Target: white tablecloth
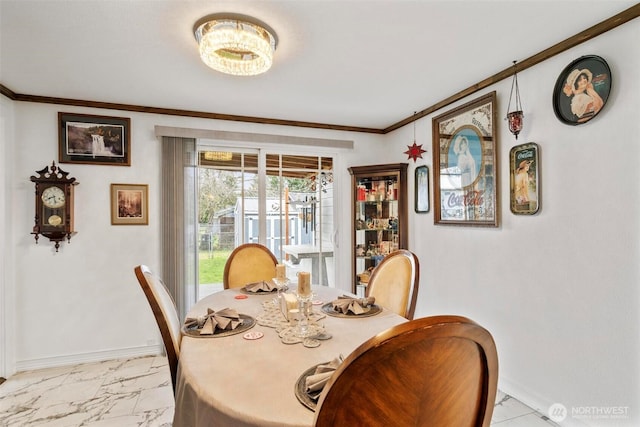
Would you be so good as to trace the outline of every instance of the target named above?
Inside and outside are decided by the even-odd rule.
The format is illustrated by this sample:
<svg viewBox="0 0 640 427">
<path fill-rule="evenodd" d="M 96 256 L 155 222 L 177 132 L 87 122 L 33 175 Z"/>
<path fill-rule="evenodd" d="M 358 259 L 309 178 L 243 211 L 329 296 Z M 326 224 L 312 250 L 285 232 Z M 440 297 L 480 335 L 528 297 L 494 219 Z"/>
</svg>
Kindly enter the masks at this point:
<svg viewBox="0 0 640 427">
<path fill-rule="evenodd" d="M 389 311 L 384 310 L 375 316 L 359 318 L 341 318 L 328 316 L 321 321 L 333 338 L 322 342 L 318 348 L 308 348 L 300 344 L 284 345 L 273 328 L 257 325 L 249 331 L 262 331 L 265 336 L 257 340 L 245 340 L 242 334 L 212 338 L 197 338 L 186 336 L 182 338 L 177 381 L 175 413 L 173 427 L 212 426 L 220 427 L 265 426 L 313 426 L 314 413 L 297 401 L 294 390 L 296 382 L 302 373 L 313 365 L 329 361 L 342 353 L 345 357 L 365 341 L 374 335 L 407 320 Z M 207 296 L 190 310 L 188 318 L 204 314 L 207 308 L 218 310 L 228 307 L 255 318 L 263 312 L 262 302 L 273 299 L 273 295 L 251 295 L 246 299 L 234 299 L 241 291 L 230 289 Z M 316 298 L 328 303 L 344 292 L 326 287 L 313 287 Z M 315 311 L 320 311 L 320 306 L 314 306 Z"/>
</svg>

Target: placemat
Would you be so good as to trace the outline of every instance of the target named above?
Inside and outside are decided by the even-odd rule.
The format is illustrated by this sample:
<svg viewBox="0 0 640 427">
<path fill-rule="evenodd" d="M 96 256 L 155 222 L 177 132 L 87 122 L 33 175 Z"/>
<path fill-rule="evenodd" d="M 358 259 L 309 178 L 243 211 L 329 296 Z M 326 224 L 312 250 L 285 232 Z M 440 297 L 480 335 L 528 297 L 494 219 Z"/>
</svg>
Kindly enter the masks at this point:
<svg viewBox="0 0 640 427">
<path fill-rule="evenodd" d="M 234 329 L 228 330 L 222 330 L 216 329 L 213 334 L 201 335 L 197 327 L 187 328 L 183 326 L 182 329 L 183 334 L 186 336 L 198 338 L 211 338 L 224 337 L 241 333 L 245 332 L 252 328 L 256 325 L 256 320 L 252 317 L 248 315 L 242 314 L 238 314 L 239 318 L 244 322 Z"/>
<path fill-rule="evenodd" d="M 275 288 L 270 291 L 265 291 L 261 290 L 256 292 L 248 291 L 245 286 L 240 288 L 239 287 L 239 291 L 244 294 L 251 295 L 271 295 L 277 292 L 277 288 Z"/>
<path fill-rule="evenodd" d="M 295 385 L 294 390 L 296 397 L 304 406 L 314 412 L 317 406 L 317 402 L 312 399 L 306 392 L 306 378 L 309 376 L 314 374 L 318 366 L 323 364 L 327 364 L 329 362 L 325 362 L 314 366 L 304 371 L 297 381 Z"/>
<path fill-rule="evenodd" d="M 367 312 L 357 315 L 350 312 L 344 313 L 334 310 L 332 303 L 327 303 L 322 306 L 322 311 L 327 314 L 334 317 L 349 318 L 357 318 L 368 317 L 376 315 L 382 312 L 382 308 L 375 304 L 369 306 L 369 310 Z"/>
</svg>

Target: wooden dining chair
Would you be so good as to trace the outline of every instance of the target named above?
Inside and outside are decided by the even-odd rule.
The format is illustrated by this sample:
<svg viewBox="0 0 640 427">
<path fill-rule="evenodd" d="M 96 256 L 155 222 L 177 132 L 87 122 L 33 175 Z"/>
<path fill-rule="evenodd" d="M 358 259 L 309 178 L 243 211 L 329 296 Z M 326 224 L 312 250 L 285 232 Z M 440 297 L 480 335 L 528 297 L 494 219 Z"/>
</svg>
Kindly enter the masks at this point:
<svg viewBox="0 0 640 427">
<path fill-rule="evenodd" d="M 365 295 L 375 297 L 375 303 L 390 310 L 412 321 L 414 315 L 419 284 L 419 260 L 410 250 L 400 249 L 389 254 L 375 267 L 370 276 Z"/>
<path fill-rule="evenodd" d="M 168 361 L 171 377 L 173 389 L 175 393 L 178 361 L 180 352 L 181 332 L 181 325 L 174 300 L 166 287 L 160 278 L 153 274 L 149 268 L 145 265 L 139 265 L 134 268 L 135 274 L 140 285 L 149 303 L 160 331 Z"/>
<path fill-rule="evenodd" d="M 224 289 L 239 288 L 244 286 L 249 283 L 257 282 L 263 280 L 269 280 L 275 277 L 275 269 L 278 262 L 276 258 L 268 248 L 260 244 L 252 243 L 246 243 L 235 248 L 230 255 L 225 264 L 223 276 L 223 285 Z"/>
<path fill-rule="evenodd" d="M 357 425 L 371 427 L 437 426 L 442 427 L 489 427 L 496 398 L 498 374 L 498 360 L 494 340 L 488 331 L 469 319 L 458 316 L 435 316 L 414 320 L 395 326 L 363 343 L 347 357 L 330 379 L 320 397 L 315 416 L 315 427 L 327 427 Z"/>
</svg>

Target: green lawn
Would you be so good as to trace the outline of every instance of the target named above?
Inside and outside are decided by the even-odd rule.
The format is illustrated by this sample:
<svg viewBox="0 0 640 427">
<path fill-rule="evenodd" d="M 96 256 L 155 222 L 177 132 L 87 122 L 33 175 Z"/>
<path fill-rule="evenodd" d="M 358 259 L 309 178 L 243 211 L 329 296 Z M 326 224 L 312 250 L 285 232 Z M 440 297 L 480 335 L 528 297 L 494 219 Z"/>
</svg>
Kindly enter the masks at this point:
<svg viewBox="0 0 640 427">
<path fill-rule="evenodd" d="M 225 251 L 215 251 L 211 252 L 212 256 L 210 259 L 210 254 L 207 250 L 199 253 L 199 281 L 201 284 L 222 283 L 225 263 L 231 252 L 229 249 Z"/>
</svg>

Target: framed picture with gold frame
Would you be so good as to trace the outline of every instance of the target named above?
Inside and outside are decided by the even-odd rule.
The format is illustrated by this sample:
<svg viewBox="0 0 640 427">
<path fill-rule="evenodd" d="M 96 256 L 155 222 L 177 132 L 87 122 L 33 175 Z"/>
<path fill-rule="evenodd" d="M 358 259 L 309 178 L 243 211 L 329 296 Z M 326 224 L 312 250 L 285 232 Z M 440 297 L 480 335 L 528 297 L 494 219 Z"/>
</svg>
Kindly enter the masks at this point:
<svg viewBox="0 0 640 427">
<path fill-rule="evenodd" d="M 111 184 L 111 225 L 148 225 L 149 218 L 148 209 L 148 185 L 144 184 Z"/>
<path fill-rule="evenodd" d="M 433 151 L 434 212 L 434 224 L 498 227 L 499 221 L 498 195 L 497 136 L 495 131 L 496 115 L 496 91 L 483 96 L 432 119 Z"/>
<path fill-rule="evenodd" d="M 539 158 L 539 146 L 534 143 L 527 143 L 512 147 L 510 151 L 510 204 L 512 213 L 520 215 L 534 215 L 539 211 L 540 203 L 539 191 L 540 187 L 539 173 L 540 169 Z"/>
</svg>

